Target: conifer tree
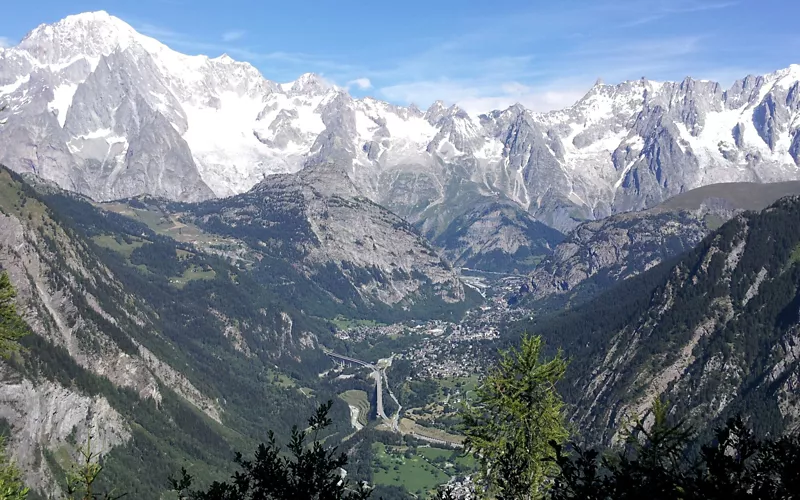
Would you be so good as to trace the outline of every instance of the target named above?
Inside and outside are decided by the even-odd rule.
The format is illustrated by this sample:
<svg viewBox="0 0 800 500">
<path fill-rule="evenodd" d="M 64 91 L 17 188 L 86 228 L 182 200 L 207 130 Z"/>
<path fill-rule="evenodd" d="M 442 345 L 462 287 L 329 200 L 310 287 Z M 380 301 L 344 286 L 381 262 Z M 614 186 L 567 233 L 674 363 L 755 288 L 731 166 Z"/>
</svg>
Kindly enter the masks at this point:
<svg viewBox="0 0 800 500">
<path fill-rule="evenodd" d="M 195 500 L 290 500 L 297 499 L 320 500 L 366 500 L 372 491 L 363 484 L 352 485 L 344 476 L 344 467 L 348 460 L 345 454 L 337 454 L 335 450 L 324 446 L 319 439 L 319 432 L 333 423 L 327 415 L 332 405 L 331 400 L 318 408 L 316 413 L 308 420 L 310 431 L 300 430 L 295 426 L 285 454 L 270 431 L 268 441 L 257 448 L 254 460 L 245 460 L 240 453 L 236 453 L 235 462 L 243 471 L 235 473 L 230 482 L 213 482 L 207 490 L 192 490 L 193 479 L 183 468 L 179 477 L 170 479 L 172 490 L 177 492 L 180 499 Z M 307 441 L 310 436 L 313 442 Z"/>
<path fill-rule="evenodd" d="M 519 348 L 501 352 L 501 358 L 497 366 L 491 370 L 477 390 L 477 397 L 466 410 L 464 417 L 467 450 L 473 452 L 478 459 L 481 467 L 477 480 L 477 489 L 488 498 L 526 500 L 543 497 L 545 480 L 553 471 L 553 449 L 549 442 L 563 442 L 568 436 L 563 413 L 563 402 L 554 385 L 564 376 L 567 364 L 560 352 L 552 359 L 546 361 L 542 359 L 544 345 L 540 337 L 526 336 L 522 338 Z"/>
</svg>

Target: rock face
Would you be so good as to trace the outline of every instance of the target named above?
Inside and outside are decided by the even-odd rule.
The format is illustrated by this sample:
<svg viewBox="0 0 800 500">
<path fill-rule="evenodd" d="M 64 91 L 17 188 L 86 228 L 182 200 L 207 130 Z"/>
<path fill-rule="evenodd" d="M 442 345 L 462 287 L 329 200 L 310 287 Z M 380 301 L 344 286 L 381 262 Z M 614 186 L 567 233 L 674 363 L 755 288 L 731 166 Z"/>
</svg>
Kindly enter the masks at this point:
<svg viewBox="0 0 800 500">
<path fill-rule="evenodd" d="M 327 164 L 309 167 L 297 174 L 285 174 L 268 177 L 246 193 L 229 198 L 181 207 L 190 213 L 194 223 L 208 230 L 237 237 L 247 242 L 253 249 L 273 258 L 286 259 L 339 300 L 348 301 L 352 291 L 366 303 L 405 307 L 428 298 L 435 297 L 447 303 L 461 302 L 465 299 L 463 287 L 456 273 L 412 226 L 399 217 L 361 195 L 345 171 Z"/>
<path fill-rule="evenodd" d="M 444 249 L 443 253 L 455 266 L 492 272 L 506 272 L 521 273 L 531 271 L 545 255 L 549 255 L 564 236 L 557 231 L 536 220 L 514 203 L 488 202 L 478 204 L 463 214 L 453 219 L 445 230 L 432 240 L 435 245 Z"/>
<path fill-rule="evenodd" d="M 252 66 L 224 57 L 182 56 L 106 13 L 79 14 L 35 29 L 16 47 L 0 51 L 0 99 L 9 103 L 7 126 L 0 132 L 1 160 L 20 172 L 32 172 L 101 201 L 145 193 L 177 200 L 199 200 L 247 192 L 267 175 L 296 172 L 308 165 L 332 163 L 346 171 L 363 195 L 397 213 L 429 234 L 440 236 L 454 219 L 480 204 L 510 200 L 538 220 L 564 232 L 582 221 L 654 206 L 672 196 L 700 186 L 722 182 L 770 182 L 800 178 L 800 111 L 800 66 L 739 80 L 728 90 L 715 83 L 687 78 L 680 82 L 629 81 L 616 85 L 597 84 L 578 103 L 563 110 L 539 115 L 517 105 L 474 118 L 459 108 L 436 102 L 425 112 L 372 99 L 356 99 L 311 73 L 284 85 L 265 80 Z"/>
<path fill-rule="evenodd" d="M 0 167 L 0 269 L 8 274 L 17 292 L 17 309 L 33 333 L 64 352 L 78 367 L 107 380 L 115 387 L 131 391 L 141 399 L 161 403 L 163 389 L 175 391 L 213 419 L 220 421 L 219 405 L 206 396 L 181 374 L 141 345 L 129 331 L 131 325 L 150 323 L 143 304 L 127 293 L 111 272 L 96 260 L 86 243 L 62 227 L 30 189 Z M 98 446 L 104 454 L 130 438 L 129 423 L 100 395 L 86 395 L 52 381 L 41 380 L 28 373 L 2 368 L 1 397 L 4 401 L 2 417 L 12 426 L 14 455 L 24 464 L 31 484 L 46 490 L 56 488 L 52 475 L 43 460 L 41 446 L 51 449 L 72 446 L 64 439 L 71 434 L 74 439 L 85 439 L 90 432 L 100 439 Z M 108 307 L 115 303 L 128 305 L 127 309 Z"/>
<path fill-rule="evenodd" d="M 94 451 L 105 455 L 112 449 L 129 441 L 131 436 L 129 426 L 118 412 L 110 406 L 107 400 L 102 396 L 89 397 L 52 382 L 35 383 L 12 373 L 0 365 L 0 416 L 14 431 L 13 453 L 18 466 L 25 471 L 26 484 L 33 485 L 41 491 L 59 492 L 60 489 L 42 453 L 42 448 L 53 451 L 70 448 L 70 439 L 83 444 L 91 433 Z"/>
<path fill-rule="evenodd" d="M 207 411 L 210 417 L 219 420 L 219 409 L 185 379 L 124 333 L 120 310 L 105 310 L 111 292 L 123 300 L 127 294 L 111 273 L 91 258 L 92 252 L 85 243 L 73 237 L 49 218 L 46 207 L 35 200 L 26 201 L 24 205 L 35 205 L 22 213 L 0 214 L 0 267 L 9 274 L 17 292 L 18 310 L 34 333 L 61 347 L 83 368 L 108 379 L 117 386 L 133 389 L 141 397 L 160 401 L 159 383 L 163 383 Z M 134 309 L 127 311 L 125 320 L 135 323 L 147 320 L 144 311 Z M 0 204 L 5 212 L 17 198 L 19 202 L 26 197 L 23 186 L 20 197 L 10 196 Z M 4 170 L 0 170 L 0 181 L 17 185 Z M 23 213 L 39 213 L 39 221 L 33 216 L 26 221 Z"/>
<path fill-rule="evenodd" d="M 644 212 L 617 215 L 598 221 L 584 223 L 569 234 L 541 264 L 532 272 L 529 300 L 541 300 L 551 296 L 563 294 L 576 298 L 583 292 L 588 296 L 610 287 L 616 283 L 646 271 L 664 261 L 693 248 L 710 232 L 705 217 L 689 212 L 668 212 L 656 213 Z"/>
<path fill-rule="evenodd" d="M 531 284 L 521 295 L 528 303 L 563 294 L 562 299 L 573 302 L 585 300 L 623 280 L 628 279 L 693 248 L 715 228 L 745 210 L 762 210 L 782 197 L 790 195 L 800 195 L 800 182 L 789 182 L 764 184 L 752 183 L 724 183 L 698 188 L 679 195 L 650 210 L 616 215 L 597 221 L 583 223 L 570 233 L 541 263 L 531 274 Z"/>
</svg>

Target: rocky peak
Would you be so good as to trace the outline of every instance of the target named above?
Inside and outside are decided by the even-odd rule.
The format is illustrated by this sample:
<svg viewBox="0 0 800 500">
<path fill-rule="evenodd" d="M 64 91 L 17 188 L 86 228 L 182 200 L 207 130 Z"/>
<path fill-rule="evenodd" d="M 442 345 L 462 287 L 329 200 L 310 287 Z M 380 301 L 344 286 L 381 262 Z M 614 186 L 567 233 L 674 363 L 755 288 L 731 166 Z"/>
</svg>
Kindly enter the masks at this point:
<svg viewBox="0 0 800 500">
<path fill-rule="evenodd" d="M 593 218 L 654 205 L 673 195 L 709 182 L 776 181 L 798 178 L 796 162 L 800 162 L 800 138 L 795 115 L 800 104 L 798 65 L 761 77 L 748 77 L 723 94 L 717 84 L 692 80 L 667 84 L 641 79 L 610 86 L 598 81 L 577 104 L 555 113 L 533 114 L 519 105 L 474 119 L 461 109 L 437 101 L 425 112 L 372 100 L 356 101 L 315 74 L 305 74 L 293 82 L 277 85 L 263 78 L 255 68 L 224 55 L 214 59 L 180 54 L 141 34 L 107 13 L 89 13 L 35 29 L 19 48 L 0 53 L 0 97 L 13 113 L 5 133 L 0 130 L 0 149 L 6 162 L 18 170 L 46 172 L 50 179 L 94 197 L 102 197 L 86 179 L 98 178 L 97 169 L 83 163 L 88 157 L 98 162 L 108 183 L 117 184 L 122 146 L 115 146 L 110 163 L 104 162 L 110 145 L 100 141 L 78 151 L 75 144 L 85 139 L 50 129 L 63 127 L 67 111 L 88 97 L 88 89 L 80 90 L 103 56 L 119 59 L 110 72 L 114 78 L 94 78 L 93 93 L 108 97 L 102 105 L 111 110 L 123 106 L 126 96 L 138 94 L 169 121 L 187 145 L 175 141 L 196 163 L 199 175 L 218 197 L 246 192 L 266 175 L 295 172 L 307 165 L 333 160 L 336 164 L 354 166 L 353 181 L 370 198 L 412 218 L 419 217 L 456 182 L 466 182 L 469 189 L 493 192 L 517 201 L 528 211 L 534 199 L 538 218 L 571 230 L 583 216 Z M 69 129 L 89 135 L 97 130 L 75 122 Z M 722 111 L 748 103 L 739 119 Z M 38 155 L 45 145 L 58 155 Z M 143 183 L 145 191 L 154 194 L 160 188 Z M 167 157 L 171 151 L 159 151 L 152 157 Z M 123 145 L 133 137 L 113 137 Z M 452 199 L 438 203 L 446 209 Z M 398 175 L 383 175 L 392 168 Z M 185 175 L 176 170 L 168 177 Z"/>
<path fill-rule="evenodd" d="M 348 175 L 347 169 L 343 166 L 334 162 L 311 164 L 297 174 L 297 177 L 302 183 L 327 196 L 338 195 L 336 196 L 354 197 L 361 196 L 360 192 Z"/>
<path fill-rule="evenodd" d="M 727 109 L 738 109 L 744 105 L 753 103 L 758 96 L 759 91 L 764 83 L 764 77 L 760 76 L 748 75 L 748 76 L 733 83 L 730 89 L 725 92 L 725 100 Z"/>
<path fill-rule="evenodd" d="M 152 48 L 162 47 L 160 42 L 140 34 L 129 25 L 120 19 L 110 15 L 105 10 L 69 16 L 52 25 L 40 25 L 23 38 L 18 48 L 26 51 L 42 64 L 63 64 L 80 57 L 96 58 L 110 53 L 120 46 L 124 48 L 135 43 Z"/>
<path fill-rule="evenodd" d="M 432 125 L 436 125 L 439 121 L 446 113 L 446 107 L 443 101 L 437 100 L 431 105 L 425 113 L 424 118 L 427 121 Z"/>
<path fill-rule="evenodd" d="M 502 112 L 503 114 L 507 114 L 515 116 L 526 113 L 528 110 L 523 105 L 519 103 L 515 103 Z"/>
<path fill-rule="evenodd" d="M 237 62 L 226 53 L 223 53 L 223 54 L 211 60 L 227 64 L 233 63 Z"/>
<path fill-rule="evenodd" d="M 324 94 L 333 87 L 319 75 L 314 73 L 305 73 L 296 80 L 286 85 L 289 88 L 288 93 L 291 95 L 297 95 L 301 94 L 308 95 L 317 95 Z"/>
<path fill-rule="evenodd" d="M 419 108 L 416 104 L 412 103 L 406 108 L 411 116 L 422 117 L 423 117 L 425 113 L 421 110 Z"/>
</svg>

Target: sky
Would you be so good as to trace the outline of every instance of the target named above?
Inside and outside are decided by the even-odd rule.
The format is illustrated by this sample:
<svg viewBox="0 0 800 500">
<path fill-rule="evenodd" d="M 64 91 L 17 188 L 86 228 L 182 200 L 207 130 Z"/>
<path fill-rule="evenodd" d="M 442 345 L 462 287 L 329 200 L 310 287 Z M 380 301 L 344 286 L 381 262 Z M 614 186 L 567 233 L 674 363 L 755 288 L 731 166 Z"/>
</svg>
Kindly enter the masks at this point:
<svg viewBox="0 0 800 500">
<path fill-rule="evenodd" d="M 70 14 L 103 9 L 180 52 L 216 56 L 226 53 L 236 59 L 251 62 L 270 80 L 286 82 L 311 71 L 359 96 L 369 96 L 399 104 L 415 103 L 423 109 L 439 98 L 449 104 L 456 103 L 472 113 L 504 108 L 517 102 L 540 112 L 573 104 L 600 78 L 607 84 L 644 77 L 655 80 L 680 80 L 687 76 L 718 81 L 726 86 L 748 74 L 763 74 L 800 62 L 800 2 L 789 0 L 546 0 L 430 0 L 378 1 L 332 0 L 311 2 L 302 0 L 30 0 L 5 2 L 0 13 L 0 46 L 13 46 L 36 25 L 54 22 Z"/>
</svg>

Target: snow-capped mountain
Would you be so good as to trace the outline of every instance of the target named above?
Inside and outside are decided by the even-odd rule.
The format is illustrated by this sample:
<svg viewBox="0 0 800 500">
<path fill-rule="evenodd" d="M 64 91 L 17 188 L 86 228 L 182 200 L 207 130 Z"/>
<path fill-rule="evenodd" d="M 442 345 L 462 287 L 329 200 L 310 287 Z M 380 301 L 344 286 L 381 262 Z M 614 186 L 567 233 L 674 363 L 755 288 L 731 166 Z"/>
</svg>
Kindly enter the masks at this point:
<svg viewBox="0 0 800 500">
<path fill-rule="evenodd" d="M 104 12 L 73 15 L 57 23 L 36 28 L 16 47 L 0 51 L 0 101 L 9 103 L 0 137 L 0 161 L 19 171 L 32 171 L 63 186 L 101 200 L 145 193 L 190 201 L 243 193 L 271 174 L 296 172 L 308 165 L 334 162 L 345 169 L 363 194 L 416 224 L 431 238 L 444 233 L 452 222 L 478 204 L 493 200 L 514 202 L 531 216 L 561 230 L 570 229 L 579 221 L 652 206 L 676 194 L 705 184 L 736 181 L 764 182 L 800 179 L 800 65 L 763 76 L 743 78 L 726 91 L 717 83 L 687 79 L 673 84 L 642 80 L 613 85 L 596 84 L 583 99 L 567 109 L 540 115 L 518 105 L 477 117 L 437 101 L 425 112 L 368 98 L 356 99 L 311 73 L 284 85 L 267 80 L 252 66 L 224 56 L 217 58 L 181 55 Z"/>
</svg>

